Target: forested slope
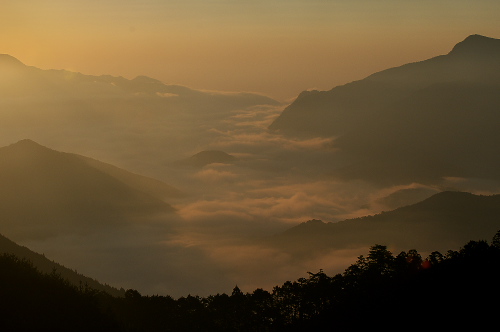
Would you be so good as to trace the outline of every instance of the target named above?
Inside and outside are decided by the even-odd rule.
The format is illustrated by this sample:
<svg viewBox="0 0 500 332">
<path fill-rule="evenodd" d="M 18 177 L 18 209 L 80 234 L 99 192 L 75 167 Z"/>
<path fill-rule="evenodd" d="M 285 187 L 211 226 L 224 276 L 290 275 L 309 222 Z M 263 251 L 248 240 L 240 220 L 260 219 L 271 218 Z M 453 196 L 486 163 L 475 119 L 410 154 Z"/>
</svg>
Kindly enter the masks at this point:
<svg viewBox="0 0 500 332">
<path fill-rule="evenodd" d="M 0 293 L 1 299 L 0 322 L 2 330 L 44 330 L 61 331 L 65 330 L 122 331 L 307 331 L 382 327 L 386 328 L 435 327 L 452 328 L 472 324 L 477 329 L 495 322 L 497 305 L 495 300 L 500 294 L 500 231 L 490 241 L 470 241 L 459 250 L 444 253 L 434 252 L 425 259 L 415 250 L 393 254 L 383 245 L 373 245 L 366 257 L 362 256 L 341 274 L 329 276 L 322 271 L 310 273 L 308 277 L 286 282 L 270 291 L 259 289 L 245 294 L 236 286 L 231 294 L 217 294 L 203 298 L 189 295 L 176 300 L 169 296 L 142 296 L 137 290 L 128 290 L 124 298 L 118 298 L 84 287 L 74 287 L 56 274 L 41 274 L 28 262 L 9 255 L 0 256 Z"/>
</svg>

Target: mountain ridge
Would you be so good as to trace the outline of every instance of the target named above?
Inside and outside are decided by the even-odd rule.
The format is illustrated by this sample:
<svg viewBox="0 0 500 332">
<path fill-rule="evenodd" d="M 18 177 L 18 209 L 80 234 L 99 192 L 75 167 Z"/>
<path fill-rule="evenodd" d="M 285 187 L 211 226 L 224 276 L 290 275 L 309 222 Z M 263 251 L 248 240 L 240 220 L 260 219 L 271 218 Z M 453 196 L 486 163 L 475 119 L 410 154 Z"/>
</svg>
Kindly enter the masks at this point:
<svg viewBox="0 0 500 332">
<path fill-rule="evenodd" d="M 298 256 L 313 255 L 319 252 L 351 248 L 366 247 L 376 243 L 382 243 L 394 250 L 402 250 L 410 248 L 425 252 L 448 250 L 461 244 L 466 239 L 484 240 L 500 229 L 500 222 L 497 217 L 500 213 L 500 194 L 494 195 L 477 195 L 467 192 L 443 191 L 419 202 L 378 214 L 334 222 L 325 223 L 319 220 L 313 220 L 302 223 L 281 233 L 266 239 L 267 244 L 285 249 Z"/>
</svg>

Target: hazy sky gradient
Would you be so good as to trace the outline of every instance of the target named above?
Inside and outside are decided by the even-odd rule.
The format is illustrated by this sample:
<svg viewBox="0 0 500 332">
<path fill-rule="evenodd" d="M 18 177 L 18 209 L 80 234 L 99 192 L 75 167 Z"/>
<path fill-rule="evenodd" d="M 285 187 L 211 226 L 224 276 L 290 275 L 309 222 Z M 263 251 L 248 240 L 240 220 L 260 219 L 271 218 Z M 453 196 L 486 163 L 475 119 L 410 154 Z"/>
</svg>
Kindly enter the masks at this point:
<svg viewBox="0 0 500 332">
<path fill-rule="evenodd" d="M 263 93 L 282 100 L 295 97 L 302 90 L 314 88 L 323 90 L 364 77 L 375 71 L 448 52 L 453 45 L 471 34 L 477 33 L 499 38 L 500 34 L 498 19 L 500 12 L 500 2 L 493 0 L 400 1 L 390 0 L 377 1 L 313 0 L 251 0 L 174 0 L 119 0 L 100 1 L 90 0 L 53 0 L 49 1 L 1 1 L 0 22 L 2 37 L 0 52 L 15 56 L 26 64 L 46 69 L 67 69 L 89 74 L 110 74 L 132 78 L 138 75 L 147 75 L 169 83 L 181 84 L 200 89 L 251 91 Z"/>
</svg>

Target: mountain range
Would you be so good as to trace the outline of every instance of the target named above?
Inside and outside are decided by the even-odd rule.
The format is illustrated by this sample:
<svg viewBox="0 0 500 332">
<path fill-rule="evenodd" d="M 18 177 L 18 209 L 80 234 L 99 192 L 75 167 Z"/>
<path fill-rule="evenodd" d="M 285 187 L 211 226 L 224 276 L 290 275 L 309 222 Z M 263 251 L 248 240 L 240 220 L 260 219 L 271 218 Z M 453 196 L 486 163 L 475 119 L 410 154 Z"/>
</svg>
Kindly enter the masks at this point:
<svg viewBox="0 0 500 332">
<path fill-rule="evenodd" d="M 144 169 L 143 165 L 165 165 L 207 148 L 199 145 L 215 135 L 210 131 L 214 128 L 221 130 L 220 123 L 243 109 L 255 107 L 278 107 L 281 103 L 269 97 L 249 92 L 227 92 L 199 90 L 179 85 L 164 83 L 151 77 L 141 76 L 130 79 L 119 76 L 103 75 L 89 75 L 66 70 L 42 69 L 27 65 L 10 55 L 0 53 L 0 107 L 2 111 L 0 125 L 0 147 L 27 137 L 45 145 L 66 151 L 72 151 L 101 160 L 106 160 L 142 174 L 152 174 Z"/>
<path fill-rule="evenodd" d="M 349 179 L 362 179 L 378 182 L 395 184 L 415 181 L 426 182 L 435 182 L 444 177 L 479 177 L 500 180 L 500 157 L 495 151 L 500 134 L 496 127 L 500 120 L 498 109 L 500 102 L 500 40 L 479 35 L 471 35 L 454 47 L 448 54 L 378 72 L 363 79 L 339 86 L 327 91 L 305 91 L 298 96 L 269 127 L 272 132 L 298 137 L 335 137 L 334 146 L 344 165 L 333 172 L 336 176 Z"/>
<path fill-rule="evenodd" d="M 59 99 L 80 99 L 80 102 L 84 103 L 94 99 L 126 97 L 154 97 L 165 100 L 174 96 L 178 102 L 180 98 L 186 102 L 197 101 L 201 103 L 200 97 L 206 102 L 210 100 L 222 103 L 236 103 L 241 107 L 258 104 L 279 104 L 276 100 L 262 95 L 250 93 L 220 93 L 192 89 L 184 86 L 172 84 L 166 84 L 156 79 L 145 76 L 138 76 L 132 79 L 127 79 L 120 76 L 102 75 L 98 76 L 65 70 L 45 70 L 23 64 L 19 59 L 7 54 L 0 54 L 0 71 L 3 75 L 0 79 L 0 96 L 7 100 L 16 99 L 31 100 L 35 97 L 42 97 L 42 100 Z"/>
</svg>

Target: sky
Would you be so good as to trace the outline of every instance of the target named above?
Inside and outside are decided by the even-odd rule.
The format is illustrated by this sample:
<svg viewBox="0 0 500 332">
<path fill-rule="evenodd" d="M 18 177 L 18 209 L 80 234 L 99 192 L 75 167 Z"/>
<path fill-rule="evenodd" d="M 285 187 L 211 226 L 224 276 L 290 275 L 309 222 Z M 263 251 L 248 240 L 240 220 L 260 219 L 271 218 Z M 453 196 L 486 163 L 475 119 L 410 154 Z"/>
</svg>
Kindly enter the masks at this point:
<svg viewBox="0 0 500 332">
<path fill-rule="evenodd" d="M 371 73 L 391 67 L 425 59 L 449 52 L 454 45 L 471 34 L 481 34 L 496 38 L 500 37 L 498 18 L 500 14 L 500 2 L 492 0 L 427 0 L 419 1 L 383 0 L 379 1 L 357 0 L 165 0 L 53 0 L 45 1 L 25 0 L 19 1 L 1 0 L 0 23 L 1 34 L 0 52 L 12 55 L 28 65 L 44 69 L 65 69 L 93 75 L 107 74 L 129 78 L 146 75 L 170 84 L 179 84 L 198 89 L 229 91 L 248 91 L 261 93 L 282 101 L 291 100 L 304 90 L 311 89 L 328 90 L 335 86 L 366 77 Z"/>
</svg>

